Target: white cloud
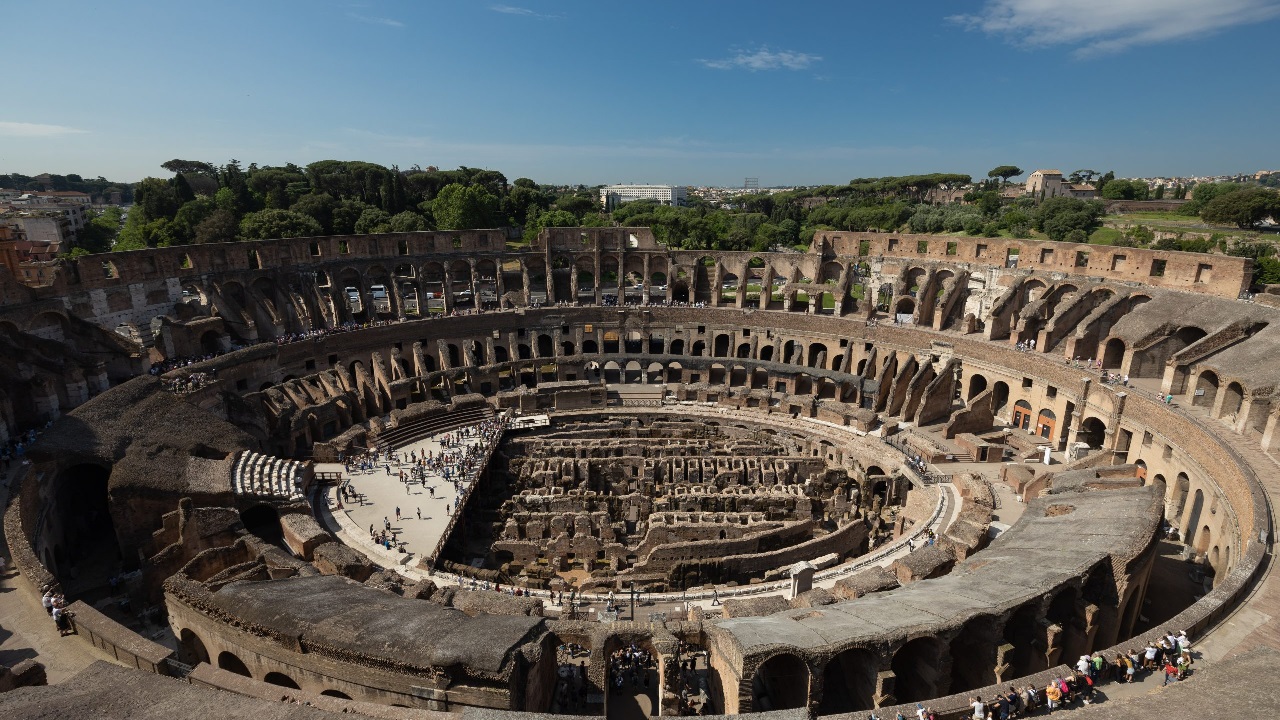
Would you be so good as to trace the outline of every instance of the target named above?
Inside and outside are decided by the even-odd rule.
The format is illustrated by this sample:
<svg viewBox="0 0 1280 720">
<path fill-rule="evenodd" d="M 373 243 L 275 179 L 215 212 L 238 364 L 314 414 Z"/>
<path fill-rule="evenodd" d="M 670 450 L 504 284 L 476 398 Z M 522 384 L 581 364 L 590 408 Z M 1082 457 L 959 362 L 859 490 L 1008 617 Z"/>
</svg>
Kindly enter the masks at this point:
<svg viewBox="0 0 1280 720">
<path fill-rule="evenodd" d="M 1080 57 L 1120 51 L 1133 46 L 1153 44 L 1199 36 L 1241 24 L 1260 22 L 1280 15 L 1280 3 L 1272 0 L 988 0 L 980 13 L 952 16 L 948 19 L 970 29 L 1008 37 L 1018 44 L 1029 47 L 1042 47 L 1056 45 L 1080 45 L 1074 53 Z"/>
<path fill-rule="evenodd" d="M 766 45 L 752 51 L 738 51 L 730 57 L 716 60 L 698 59 L 700 63 L 707 67 L 720 70 L 745 69 L 752 71 L 781 69 L 802 70 L 817 62 L 822 61 L 822 57 L 812 54 L 785 50 L 771 51 Z"/>
<path fill-rule="evenodd" d="M 83 134 L 89 131 L 60 125 L 0 121 L 0 136 L 17 137 L 53 137 L 72 134 Z"/>
<path fill-rule="evenodd" d="M 512 15 L 527 17 L 548 18 L 557 18 L 561 16 L 541 13 L 531 9 L 523 7 L 500 4 L 490 6 L 489 9 L 495 12 Z"/>
<path fill-rule="evenodd" d="M 363 23 L 373 24 L 399 28 L 405 26 L 404 22 L 389 18 L 374 16 L 369 16 L 352 13 L 348 13 L 348 17 Z"/>
</svg>

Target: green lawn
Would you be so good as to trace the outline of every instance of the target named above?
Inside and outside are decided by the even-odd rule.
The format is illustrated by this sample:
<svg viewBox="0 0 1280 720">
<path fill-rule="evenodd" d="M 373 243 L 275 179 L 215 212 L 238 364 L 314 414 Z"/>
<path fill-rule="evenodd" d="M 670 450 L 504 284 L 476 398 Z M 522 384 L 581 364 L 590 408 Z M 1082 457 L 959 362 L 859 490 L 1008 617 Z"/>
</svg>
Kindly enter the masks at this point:
<svg viewBox="0 0 1280 720">
<path fill-rule="evenodd" d="M 1089 244 L 1103 245 L 1114 245 L 1116 241 L 1123 237 L 1123 233 L 1118 229 L 1107 227 L 1100 227 L 1090 234 L 1088 241 Z"/>
</svg>

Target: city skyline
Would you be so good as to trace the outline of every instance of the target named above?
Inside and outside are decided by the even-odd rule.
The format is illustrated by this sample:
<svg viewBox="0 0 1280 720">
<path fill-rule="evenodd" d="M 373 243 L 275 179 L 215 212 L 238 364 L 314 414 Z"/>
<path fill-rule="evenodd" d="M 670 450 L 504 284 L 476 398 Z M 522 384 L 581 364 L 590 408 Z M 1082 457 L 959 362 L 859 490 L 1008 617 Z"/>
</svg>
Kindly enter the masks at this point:
<svg viewBox="0 0 1280 720">
<path fill-rule="evenodd" d="M 364 3 L 104 7 L 72 2 L 64 10 L 75 22 L 49 22 L 44 7 L 27 5 L 9 7 L 11 57 L 41 59 L 14 72 L 6 109 L 0 112 L 0 172 L 81 174 L 126 181 L 167 174 L 159 164 L 174 157 L 277 165 L 337 158 L 410 166 L 487 167 L 546 183 L 645 183 L 734 186 L 750 175 L 766 186 L 844 183 L 855 177 L 946 171 L 983 176 L 994 165 L 1114 170 L 1118 176 L 1218 175 L 1280 167 L 1280 148 L 1266 124 L 1280 106 L 1268 53 L 1280 10 L 1275 0 L 1088 1 L 1050 8 L 1030 0 L 993 0 L 983 3 L 918 2 L 908 7 L 813 5 L 805 13 L 762 2 L 733 6 L 656 4 L 638 8 L 565 3 Z"/>
</svg>

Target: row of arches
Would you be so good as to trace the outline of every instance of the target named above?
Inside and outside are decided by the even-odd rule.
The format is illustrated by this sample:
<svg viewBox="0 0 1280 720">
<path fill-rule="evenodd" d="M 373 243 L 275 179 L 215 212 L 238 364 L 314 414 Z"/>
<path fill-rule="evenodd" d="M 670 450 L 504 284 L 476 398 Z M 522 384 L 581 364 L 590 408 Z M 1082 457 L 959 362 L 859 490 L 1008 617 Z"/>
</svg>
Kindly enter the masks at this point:
<svg viewBox="0 0 1280 720">
<path fill-rule="evenodd" d="M 1016 607 L 1004 617 L 983 614 L 971 618 L 949 636 L 924 635 L 909 638 L 887 656 L 863 646 L 846 649 L 825 660 L 808 661 L 796 652 L 780 651 L 760 663 L 750 681 L 752 711 L 798 709 L 816 702 L 819 716 L 868 710 L 889 703 L 912 703 L 952 693 L 959 693 L 1042 671 L 1067 658 L 1088 652 L 1092 643 L 1113 641 L 1110 634 L 1128 635 L 1141 593 L 1134 591 L 1122 607 L 1104 565 L 1090 573 L 1082 586 L 1069 585 L 1059 589 L 1048 598 Z M 1086 606 L 1102 606 L 1101 612 L 1089 618 Z M 1096 635 L 1109 629 L 1110 635 L 1101 639 Z M 892 678 L 885 678 L 883 670 L 891 670 Z"/>
<path fill-rule="evenodd" d="M 298 690 L 302 690 L 300 684 L 288 674 L 277 671 L 269 671 L 256 678 L 242 659 L 232 651 L 220 651 L 215 658 L 211 658 L 209 652 L 201 638 L 190 629 L 183 628 L 178 635 L 180 661 L 190 664 L 203 663 L 214 665 L 220 669 L 231 673 L 281 687 Z M 331 688 L 320 690 L 320 695 L 349 700 L 354 699 L 343 691 Z"/>
</svg>

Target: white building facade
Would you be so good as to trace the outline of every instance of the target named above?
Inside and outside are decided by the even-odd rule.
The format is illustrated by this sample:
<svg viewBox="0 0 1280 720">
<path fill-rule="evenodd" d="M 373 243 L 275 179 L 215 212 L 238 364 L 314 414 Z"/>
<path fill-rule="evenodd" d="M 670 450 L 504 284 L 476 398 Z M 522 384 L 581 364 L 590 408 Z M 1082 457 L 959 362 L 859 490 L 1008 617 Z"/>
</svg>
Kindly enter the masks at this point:
<svg viewBox="0 0 1280 720">
<path fill-rule="evenodd" d="M 601 187 L 600 192 L 600 201 L 603 208 L 609 211 L 621 204 L 635 200 L 654 200 L 662 204 L 671 206 L 684 205 L 687 197 L 685 186 L 656 185 L 614 185 Z"/>
</svg>

